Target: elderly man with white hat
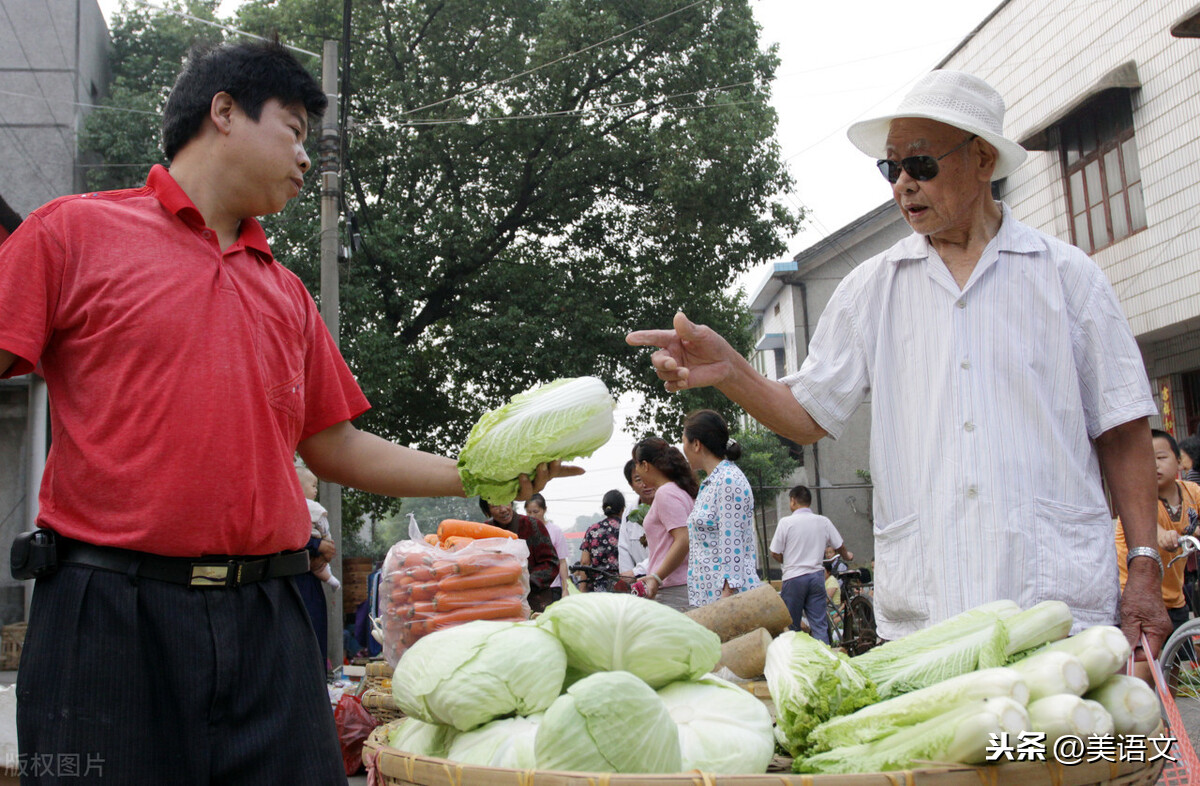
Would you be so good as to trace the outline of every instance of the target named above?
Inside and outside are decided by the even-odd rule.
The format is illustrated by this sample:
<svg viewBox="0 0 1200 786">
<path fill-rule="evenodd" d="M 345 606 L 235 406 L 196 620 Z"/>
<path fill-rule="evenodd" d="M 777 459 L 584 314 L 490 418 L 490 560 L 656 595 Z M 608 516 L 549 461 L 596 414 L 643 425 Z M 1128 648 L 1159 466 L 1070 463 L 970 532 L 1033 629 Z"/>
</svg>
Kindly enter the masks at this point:
<svg viewBox="0 0 1200 786">
<path fill-rule="evenodd" d="M 878 631 L 885 640 L 899 637 L 986 602 L 1010 598 L 1025 608 L 1050 598 L 1065 601 L 1074 613 L 1075 628 L 1119 622 L 1134 645 L 1145 632 L 1155 651 L 1171 630 L 1161 599 L 1156 529 L 1155 469 L 1148 419 L 1155 411 L 1140 354 L 1113 290 L 1102 272 L 1081 250 L 1021 223 L 991 195 L 991 183 L 1010 174 L 1024 161 L 1027 151 L 1003 135 L 1004 100 L 988 83 L 967 73 L 939 70 L 924 76 L 891 115 L 854 124 L 847 133 L 855 146 L 874 158 L 913 234 L 849 272 L 825 307 L 800 372 L 778 381 L 764 378 L 718 334 L 677 314 L 673 330 L 634 331 L 628 343 L 660 347 L 651 360 L 669 391 L 714 385 L 767 427 L 802 444 L 840 435 L 856 408 L 869 397 L 872 419 L 870 469 L 874 481 L 875 597 Z M 1103 474 L 1133 554 L 1123 598 L 1119 587 L 1112 522 L 1101 479 Z"/>
</svg>

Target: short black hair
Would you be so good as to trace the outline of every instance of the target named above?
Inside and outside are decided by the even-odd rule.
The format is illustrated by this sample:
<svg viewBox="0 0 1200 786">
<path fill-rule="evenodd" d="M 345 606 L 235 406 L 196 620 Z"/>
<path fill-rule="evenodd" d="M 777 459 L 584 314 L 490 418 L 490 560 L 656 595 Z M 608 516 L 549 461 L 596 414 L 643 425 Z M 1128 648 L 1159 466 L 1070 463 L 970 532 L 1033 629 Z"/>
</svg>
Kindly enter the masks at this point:
<svg viewBox="0 0 1200 786">
<path fill-rule="evenodd" d="M 231 44 L 200 44 L 192 48 L 167 100 L 163 122 L 163 147 L 166 158 L 170 161 L 198 133 L 209 112 L 213 97 L 220 92 L 228 93 L 248 117 L 255 121 L 259 119 L 263 105 L 272 98 L 286 105 L 303 104 L 311 117 L 320 117 L 326 109 L 327 99 L 315 77 L 307 71 L 285 47 L 277 42 L 256 41 Z"/>
<path fill-rule="evenodd" d="M 796 485 L 789 492 L 789 497 L 801 505 L 811 505 L 812 499 L 811 491 L 805 485 Z"/>
<path fill-rule="evenodd" d="M 1167 440 L 1169 445 L 1177 460 L 1180 458 L 1180 448 L 1174 437 L 1169 433 L 1165 431 L 1157 429 L 1151 429 L 1152 439 L 1163 439 Z"/>
<path fill-rule="evenodd" d="M 1179 450 L 1188 455 L 1191 459 L 1197 470 L 1200 470 L 1200 437 L 1192 436 L 1180 440 L 1178 444 Z"/>
</svg>

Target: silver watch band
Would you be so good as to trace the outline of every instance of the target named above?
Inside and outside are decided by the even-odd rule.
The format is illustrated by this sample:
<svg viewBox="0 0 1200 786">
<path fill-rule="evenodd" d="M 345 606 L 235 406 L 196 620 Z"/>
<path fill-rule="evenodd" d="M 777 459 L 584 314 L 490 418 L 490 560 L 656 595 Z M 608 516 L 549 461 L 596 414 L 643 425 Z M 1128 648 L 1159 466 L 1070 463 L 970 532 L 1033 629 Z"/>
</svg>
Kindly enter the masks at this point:
<svg viewBox="0 0 1200 786">
<path fill-rule="evenodd" d="M 1164 566 L 1160 555 L 1157 549 L 1152 547 L 1143 546 L 1130 549 L 1127 555 L 1127 567 L 1134 558 L 1139 556 L 1152 558 L 1157 564 L 1160 571 L 1160 575 L 1164 575 Z"/>
</svg>

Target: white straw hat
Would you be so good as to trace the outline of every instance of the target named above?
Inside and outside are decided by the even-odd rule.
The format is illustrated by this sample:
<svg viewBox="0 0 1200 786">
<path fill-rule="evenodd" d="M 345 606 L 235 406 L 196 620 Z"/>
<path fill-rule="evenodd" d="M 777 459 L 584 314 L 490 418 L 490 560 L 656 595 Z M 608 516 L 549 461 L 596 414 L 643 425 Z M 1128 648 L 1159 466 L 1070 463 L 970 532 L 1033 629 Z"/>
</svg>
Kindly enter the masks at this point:
<svg viewBox="0 0 1200 786">
<path fill-rule="evenodd" d="M 1023 163 L 1027 155 L 1026 150 L 1003 135 L 1004 101 L 998 92 L 982 79 L 960 71 L 935 70 L 922 77 L 902 101 L 895 112 L 886 116 L 858 122 L 848 127 L 847 136 L 860 151 L 879 160 L 886 156 L 886 141 L 892 120 L 900 118 L 921 118 L 937 121 L 979 136 L 995 147 L 999 155 L 992 179 L 998 180 L 1007 176 Z"/>
</svg>

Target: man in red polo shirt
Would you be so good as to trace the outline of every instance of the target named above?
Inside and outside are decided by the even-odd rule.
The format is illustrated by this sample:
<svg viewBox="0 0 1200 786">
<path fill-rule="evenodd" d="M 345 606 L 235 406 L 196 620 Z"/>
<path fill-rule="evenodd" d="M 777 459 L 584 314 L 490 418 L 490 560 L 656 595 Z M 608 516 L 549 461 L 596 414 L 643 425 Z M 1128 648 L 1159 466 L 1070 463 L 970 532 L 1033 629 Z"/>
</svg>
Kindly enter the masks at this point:
<svg viewBox="0 0 1200 786">
<path fill-rule="evenodd" d="M 53 442 L 39 499 L 38 525 L 55 533 L 58 569 L 37 576 L 19 681 L 19 738 L 26 783 L 78 782 L 81 772 L 118 784 L 333 784 L 345 781 L 315 637 L 291 576 L 307 572 L 308 515 L 293 464 L 295 450 L 322 479 L 397 497 L 464 495 L 454 461 L 395 445 L 350 425 L 369 406 L 299 279 L 274 260 L 257 216 L 278 212 L 299 193 L 310 162 L 303 147 L 311 118 L 323 113 L 327 100 L 312 77 L 278 44 L 253 43 L 193 51 L 170 94 L 164 114 L 164 148 L 171 167 L 154 166 L 144 188 L 59 198 L 32 213 L 0 249 L 0 376 L 40 371 L 50 390 Z M 523 484 L 523 497 L 567 469 L 551 465 Z"/>
</svg>

